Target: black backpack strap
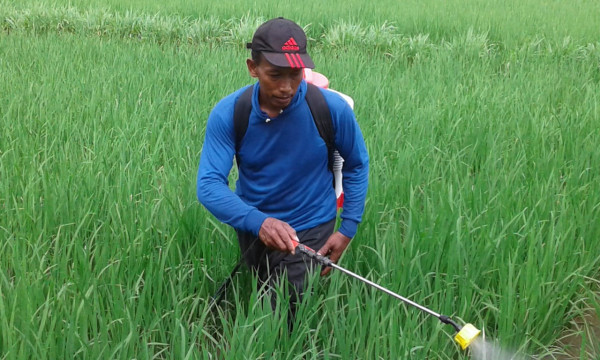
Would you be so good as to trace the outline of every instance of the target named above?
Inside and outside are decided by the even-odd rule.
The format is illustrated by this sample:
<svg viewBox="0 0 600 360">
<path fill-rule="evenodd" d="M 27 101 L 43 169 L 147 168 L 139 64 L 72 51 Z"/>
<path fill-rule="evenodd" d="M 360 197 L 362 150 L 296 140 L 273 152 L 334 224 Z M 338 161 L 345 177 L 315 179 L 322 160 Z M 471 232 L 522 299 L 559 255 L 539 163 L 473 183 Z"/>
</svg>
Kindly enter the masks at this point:
<svg viewBox="0 0 600 360">
<path fill-rule="evenodd" d="M 233 118 L 234 122 L 235 144 L 235 149 L 236 163 L 239 167 L 240 162 L 239 155 L 240 144 L 247 130 L 252 106 L 252 97 L 254 85 L 251 85 L 242 93 L 236 102 L 234 108 L 234 113 Z"/>
<path fill-rule="evenodd" d="M 309 107 L 319 134 L 326 144 L 328 152 L 328 170 L 333 173 L 333 169 L 335 145 L 335 136 L 331 114 L 327 103 L 324 96 L 321 92 L 318 87 L 312 84 L 308 83 L 306 98 L 307 103 Z"/>
</svg>

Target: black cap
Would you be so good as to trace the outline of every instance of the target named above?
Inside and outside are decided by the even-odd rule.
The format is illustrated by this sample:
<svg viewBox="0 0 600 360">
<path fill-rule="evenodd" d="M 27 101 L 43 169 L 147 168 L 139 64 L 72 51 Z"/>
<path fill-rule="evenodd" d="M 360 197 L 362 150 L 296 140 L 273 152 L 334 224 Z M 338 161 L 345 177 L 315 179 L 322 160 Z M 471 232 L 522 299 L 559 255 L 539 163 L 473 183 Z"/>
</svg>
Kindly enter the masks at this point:
<svg viewBox="0 0 600 360">
<path fill-rule="evenodd" d="M 247 48 L 262 53 L 266 60 L 273 65 L 281 67 L 302 68 L 314 68 L 314 64 L 306 50 L 307 39 L 303 29 L 298 25 L 292 21 L 279 17 L 268 21 L 259 26 L 255 32 L 251 43 L 247 43 Z"/>
</svg>

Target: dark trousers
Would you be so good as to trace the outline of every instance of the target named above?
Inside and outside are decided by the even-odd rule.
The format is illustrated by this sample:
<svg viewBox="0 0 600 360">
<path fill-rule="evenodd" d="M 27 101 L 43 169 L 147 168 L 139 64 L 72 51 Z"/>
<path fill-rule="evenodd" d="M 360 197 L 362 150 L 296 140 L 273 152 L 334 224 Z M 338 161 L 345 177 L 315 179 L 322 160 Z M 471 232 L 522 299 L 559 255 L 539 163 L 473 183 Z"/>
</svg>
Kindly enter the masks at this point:
<svg viewBox="0 0 600 360">
<path fill-rule="evenodd" d="M 299 253 L 294 254 L 284 253 L 274 250 L 267 249 L 263 243 L 257 237 L 250 233 L 237 231 L 240 248 L 245 262 L 251 271 L 257 274 L 260 286 L 266 285 L 270 289 L 274 289 L 280 282 L 283 274 L 285 274 L 290 292 L 290 316 L 293 320 L 297 304 L 301 301 L 305 288 L 305 284 L 309 271 L 320 271 L 320 265 L 314 261 L 305 258 Z M 335 225 L 335 219 L 310 229 L 296 232 L 301 243 L 317 251 L 327 240 L 333 232 Z M 271 303 L 275 307 L 275 292 L 270 290 Z"/>
</svg>

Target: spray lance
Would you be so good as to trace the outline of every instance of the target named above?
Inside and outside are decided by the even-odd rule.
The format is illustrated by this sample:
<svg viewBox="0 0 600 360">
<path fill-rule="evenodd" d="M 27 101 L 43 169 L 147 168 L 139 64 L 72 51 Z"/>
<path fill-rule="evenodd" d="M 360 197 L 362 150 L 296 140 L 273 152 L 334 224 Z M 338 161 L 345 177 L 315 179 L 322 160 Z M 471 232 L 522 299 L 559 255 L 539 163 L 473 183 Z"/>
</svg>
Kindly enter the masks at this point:
<svg viewBox="0 0 600 360">
<path fill-rule="evenodd" d="M 297 251 L 298 251 L 305 256 L 316 261 L 322 265 L 331 267 L 359 280 L 389 295 L 415 307 L 424 312 L 439 319 L 442 323 L 452 325 L 457 332 L 454 339 L 464 351 L 474 340 L 482 332 L 470 323 L 466 324 L 462 327 L 460 326 L 449 317 L 435 312 L 404 297 L 368 280 L 363 277 L 348 270 L 336 264 L 328 258 L 316 252 L 312 249 L 296 241 L 292 241 Z"/>
</svg>

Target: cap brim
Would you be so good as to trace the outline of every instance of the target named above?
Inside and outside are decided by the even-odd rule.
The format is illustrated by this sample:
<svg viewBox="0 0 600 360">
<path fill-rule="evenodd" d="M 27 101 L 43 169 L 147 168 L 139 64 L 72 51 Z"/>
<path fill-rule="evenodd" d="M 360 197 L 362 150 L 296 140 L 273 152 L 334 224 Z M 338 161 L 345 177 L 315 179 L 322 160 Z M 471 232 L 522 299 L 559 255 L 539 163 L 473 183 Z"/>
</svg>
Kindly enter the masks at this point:
<svg viewBox="0 0 600 360">
<path fill-rule="evenodd" d="M 292 53 L 278 53 L 262 52 L 262 54 L 267 61 L 271 64 L 279 67 L 302 68 L 308 68 L 312 69 L 315 67 L 314 63 L 308 54 Z"/>
</svg>

